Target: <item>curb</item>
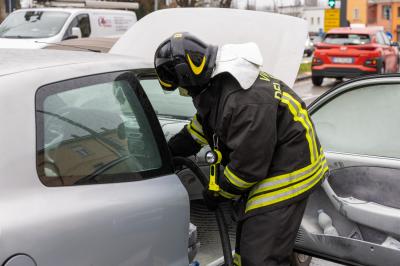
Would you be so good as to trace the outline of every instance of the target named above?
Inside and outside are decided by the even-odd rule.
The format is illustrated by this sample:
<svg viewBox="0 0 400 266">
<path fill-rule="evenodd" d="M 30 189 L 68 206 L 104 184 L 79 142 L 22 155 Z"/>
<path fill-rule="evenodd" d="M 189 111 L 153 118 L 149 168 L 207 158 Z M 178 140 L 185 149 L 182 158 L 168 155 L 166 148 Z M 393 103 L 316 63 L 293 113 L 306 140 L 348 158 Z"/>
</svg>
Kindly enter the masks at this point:
<svg viewBox="0 0 400 266">
<path fill-rule="evenodd" d="M 297 77 L 295 81 L 296 82 L 305 80 L 311 78 L 311 73 L 304 73 L 306 74 L 302 74 L 298 76 Z"/>
</svg>

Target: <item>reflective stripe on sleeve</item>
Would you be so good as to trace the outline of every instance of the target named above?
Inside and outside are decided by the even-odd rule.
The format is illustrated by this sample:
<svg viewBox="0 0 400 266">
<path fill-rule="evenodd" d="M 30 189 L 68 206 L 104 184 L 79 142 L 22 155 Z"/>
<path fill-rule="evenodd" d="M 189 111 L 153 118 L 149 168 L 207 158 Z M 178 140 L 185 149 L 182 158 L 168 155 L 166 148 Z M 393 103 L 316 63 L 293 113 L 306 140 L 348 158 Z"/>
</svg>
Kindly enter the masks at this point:
<svg viewBox="0 0 400 266">
<path fill-rule="evenodd" d="M 257 184 L 252 190 L 249 195 L 250 198 L 256 194 L 264 193 L 268 191 L 287 186 L 301 181 L 315 174 L 321 167 L 326 167 L 327 163 L 323 152 L 319 159 L 319 160 L 305 167 L 290 173 L 285 174 L 277 176 L 267 178 Z"/>
<path fill-rule="evenodd" d="M 224 174 L 225 176 L 231 184 L 240 189 L 243 190 L 243 189 L 247 189 L 257 183 L 255 182 L 247 182 L 242 179 L 236 175 L 230 170 L 228 166 L 226 168 L 225 166 Z"/>
<path fill-rule="evenodd" d="M 187 129 L 189 133 L 190 133 L 194 140 L 202 146 L 208 145 L 208 143 L 206 139 L 202 129 L 202 125 L 198 122 L 197 115 L 195 115 L 192 120 L 187 126 Z"/>
<path fill-rule="evenodd" d="M 220 188 L 220 191 L 219 189 L 218 193 L 225 198 L 230 199 L 237 199 L 241 196 L 240 195 L 236 195 L 225 191 Z"/>
<path fill-rule="evenodd" d="M 288 187 L 275 191 L 268 193 L 263 194 L 250 198 L 247 203 L 245 212 L 258 208 L 268 206 L 280 202 L 291 199 L 295 197 L 304 193 L 314 187 L 318 182 L 322 180 L 328 170 L 328 166 L 325 166 L 320 168 L 318 172 L 313 175 L 312 177 L 307 179 Z"/>
</svg>

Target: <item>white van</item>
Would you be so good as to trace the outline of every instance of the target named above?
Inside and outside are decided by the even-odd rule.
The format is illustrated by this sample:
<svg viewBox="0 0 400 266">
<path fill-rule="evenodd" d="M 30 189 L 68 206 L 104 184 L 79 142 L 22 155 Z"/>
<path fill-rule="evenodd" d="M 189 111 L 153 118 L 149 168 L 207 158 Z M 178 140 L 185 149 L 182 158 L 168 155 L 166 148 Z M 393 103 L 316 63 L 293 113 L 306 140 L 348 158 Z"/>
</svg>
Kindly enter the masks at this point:
<svg viewBox="0 0 400 266">
<path fill-rule="evenodd" d="M 135 12 L 130 11 L 91 9 L 57 8 L 34 8 L 30 9 L 23 9 L 15 11 L 8 16 L 0 25 L 0 48 L 17 48 L 36 49 L 41 48 L 49 44 L 58 42 L 69 39 L 91 37 L 105 37 L 109 36 L 118 37 L 128 30 L 137 20 Z"/>
</svg>

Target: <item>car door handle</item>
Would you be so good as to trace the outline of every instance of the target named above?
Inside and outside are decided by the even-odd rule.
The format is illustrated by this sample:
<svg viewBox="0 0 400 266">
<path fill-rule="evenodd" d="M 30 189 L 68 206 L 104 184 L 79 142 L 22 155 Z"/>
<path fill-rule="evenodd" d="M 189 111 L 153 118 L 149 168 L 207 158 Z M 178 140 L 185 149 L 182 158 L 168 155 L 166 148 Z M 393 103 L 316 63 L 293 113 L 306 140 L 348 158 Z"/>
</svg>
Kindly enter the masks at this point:
<svg viewBox="0 0 400 266">
<path fill-rule="evenodd" d="M 340 197 L 335 193 L 327 180 L 325 180 L 322 186 L 329 199 L 336 209 L 338 211 L 344 216 L 357 223 L 389 233 L 389 234 L 400 235 L 400 210 L 395 208 L 385 206 L 374 202 L 370 202 L 351 197 Z"/>
</svg>

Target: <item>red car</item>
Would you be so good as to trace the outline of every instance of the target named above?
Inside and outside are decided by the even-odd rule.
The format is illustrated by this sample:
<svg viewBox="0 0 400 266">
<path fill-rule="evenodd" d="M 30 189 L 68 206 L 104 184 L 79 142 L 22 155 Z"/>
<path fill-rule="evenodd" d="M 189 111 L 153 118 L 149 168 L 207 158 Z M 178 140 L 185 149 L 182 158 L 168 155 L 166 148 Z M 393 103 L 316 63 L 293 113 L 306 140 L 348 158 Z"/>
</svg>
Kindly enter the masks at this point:
<svg viewBox="0 0 400 266">
<path fill-rule="evenodd" d="M 322 84 L 324 77 L 337 78 L 337 79 L 354 77 L 364 75 L 382 73 L 394 73 L 398 71 L 399 64 L 398 49 L 398 43 L 392 43 L 383 31 L 377 28 L 352 28 L 347 27 L 330 30 L 322 41 L 323 42 L 317 43 L 312 63 L 312 80 L 313 84 L 319 86 Z"/>
</svg>

